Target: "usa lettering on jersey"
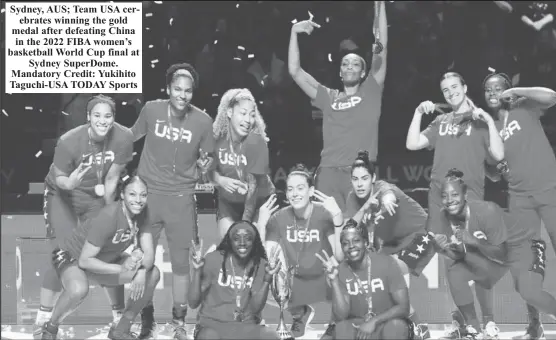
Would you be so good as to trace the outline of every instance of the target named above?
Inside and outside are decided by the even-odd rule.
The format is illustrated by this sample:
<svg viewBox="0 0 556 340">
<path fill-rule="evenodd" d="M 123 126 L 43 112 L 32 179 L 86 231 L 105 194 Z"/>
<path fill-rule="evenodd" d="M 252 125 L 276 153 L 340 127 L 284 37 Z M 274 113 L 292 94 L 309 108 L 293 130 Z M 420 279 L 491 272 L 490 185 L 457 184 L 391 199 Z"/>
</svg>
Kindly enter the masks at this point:
<svg viewBox="0 0 556 340">
<path fill-rule="evenodd" d="M 114 235 L 112 242 L 113 244 L 117 244 L 126 243 L 130 241 L 132 236 L 129 229 L 118 229 Z"/>
<path fill-rule="evenodd" d="M 448 123 L 441 123 L 439 127 L 439 134 L 440 136 L 444 136 L 448 135 L 451 136 L 455 136 L 459 135 L 460 129 L 462 129 L 462 126 L 454 124 Z M 467 136 L 471 136 L 472 127 L 473 126 L 469 125 L 465 128 L 464 132 Z"/>
<path fill-rule="evenodd" d="M 179 136 L 181 130 L 181 137 L 180 142 L 185 141 L 188 143 L 191 143 L 192 137 L 192 132 L 189 130 L 173 127 L 171 131 L 170 128 L 167 124 L 166 125 L 164 120 L 157 120 L 155 126 L 155 135 L 161 138 L 165 138 L 172 141 L 178 141 Z"/>
<path fill-rule="evenodd" d="M 345 101 L 337 100 L 331 105 L 332 109 L 337 110 L 346 110 L 354 107 L 358 105 L 362 100 L 362 98 L 358 96 L 354 96 Z"/>
<path fill-rule="evenodd" d="M 222 165 L 240 166 L 241 165 L 247 166 L 247 161 L 246 157 L 242 154 L 238 154 L 240 155 L 234 153 L 228 152 L 224 149 L 220 148 L 222 149 L 219 149 L 219 160 Z"/>
<path fill-rule="evenodd" d="M 346 284 L 347 290 L 349 295 L 354 295 L 365 294 L 369 287 L 368 280 L 361 282 L 363 289 L 360 288 L 356 280 L 352 279 L 347 279 Z M 370 285 L 372 294 L 378 291 L 385 291 L 385 286 L 382 279 L 378 278 L 372 279 Z"/>
<path fill-rule="evenodd" d="M 315 229 L 311 230 L 297 230 L 292 226 L 288 226 L 286 232 L 286 236 L 288 241 L 292 243 L 306 243 L 315 241 L 320 242 L 320 231 Z"/>
<path fill-rule="evenodd" d="M 241 276 L 237 276 L 229 275 L 229 273 L 227 273 L 226 278 L 224 281 L 222 269 L 220 269 L 218 279 L 218 284 L 223 287 L 229 287 L 235 289 L 241 289 L 242 287 L 242 283 L 243 277 Z M 246 283 L 246 287 L 251 288 L 253 283 L 253 277 L 251 277 L 247 279 Z"/>
<path fill-rule="evenodd" d="M 82 162 L 84 166 L 92 166 L 93 164 L 93 157 L 95 157 L 95 160 L 96 164 L 102 164 L 102 152 L 99 152 L 94 155 L 91 153 L 82 155 Z M 113 151 L 106 151 L 105 154 L 104 160 L 104 164 L 107 164 L 113 162 L 115 158 L 115 155 Z"/>
<path fill-rule="evenodd" d="M 514 135 L 514 133 L 521 130 L 521 128 L 519 122 L 515 120 L 513 120 L 505 127 L 499 132 L 500 137 L 505 141 L 509 139 L 510 137 Z"/>
</svg>

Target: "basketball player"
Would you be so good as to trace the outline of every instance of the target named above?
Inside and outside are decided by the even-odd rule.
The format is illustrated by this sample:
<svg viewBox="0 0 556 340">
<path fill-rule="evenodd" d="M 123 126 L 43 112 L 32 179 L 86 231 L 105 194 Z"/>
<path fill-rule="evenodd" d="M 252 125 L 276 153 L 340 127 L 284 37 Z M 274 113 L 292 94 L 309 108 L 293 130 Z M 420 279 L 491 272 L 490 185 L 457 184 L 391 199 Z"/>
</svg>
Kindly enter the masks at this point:
<svg viewBox="0 0 556 340">
<path fill-rule="evenodd" d="M 217 249 L 203 258 L 202 253 L 202 244 L 192 255 L 193 275 L 190 289 L 188 293 L 189 305 L 193 308 L 200 306 L 198 321 L 194 337 L 196 339 L 278 339 L 276 332 L 258 324 L 263 309 L 266 303 L 273 275 L 280 270 L 280 263 L 276 261 L 268 261 L 263 243 L 256 227 L 248 221 L 237 221 L 231 225 Z"/>
<path fill-rule="evenodd" d="M 223 95 L 220 103 L 213 127 L 214 136 L 218 153 L 218 159 L 214 176 L 214 180 L 218 185 L 218 226 L 221 239 L 226 234 L 231 224 L 238 220 L 256 221 L 255 215 L 256 211 L 268 198 L 275 190 L 269 176 L 269 153 L 264 121 L 257 107 L 256 101 L 248 89 L 230 89 Z M 264 232 L 260 233 L 264 238 Z"/>
<path fill-rule="evenodd" d="M 146 135 L 145 142 L 139 165 L 139 174 L 149 185 L 149 207 L 160 223 L 153 228 L 155 247 L 158 242 L 162 229 L 165 229 L 171 259 L 173 283 L 173 304 L 172 313 L 176 339 L 186 339 L 185 319 L 187 312 L 187 291 L 189 284 L 189 246 L 197 237 L 197 225 L 196 204 L 194 192 L 200 173 L 197 162 L 201 155 L 200 148 L 211 157 L 214 149 L 214 142 L 211 117 L 191 104 L 194 89 L 198 86 L 199 81 L 197 72 L 191 65 L 184 63 L 170 66 L 166 73 L 167 93 L 170 99 L 150 101 L 146 103 L 132 129 L 136 141 Z M 150 303 L 142 312 L 142 330 L 139 338 L 147 338 L 152 335 L 154 325 L 154 307 Z"/>
<path fill-rule="evenodd" d="M 109 204 L 102 208 L 97 215 L 81 224 L 66 238 L 58 240 L 60 245 L 53 254 L 52 262 L 60 277 L 64 288 L 54 308 L 51 318 L 43 327 L 42 339 L 56 339 L 58 327 L 84 300 L 88 294 L 90 281 L 94 281 L 101 285 L 114 287 L 121 286 L 119 300 L 125 300 L 123 284 L 131 283 L 130 298 L 119 322 L 111 328 L 108 334 L 108 339 L 136 339 L 130 333 L 131 323 L 152 297 L 160 276 L 158 268 L 154 266 L 154 253 L 149 212 L 145 209 L 147 201 L 147 187 L 144 181 L 137 176 L 131 176 L 123 183 L 120 201 Z M 124 252 L 132 244 L 135 248 L 131 256 Z"/>
<path fill-rule="evenodd" d="M 70 236 L 79 223 L 96 215 L 105 204 L 113 202 L 118 181 L 126 165 L 133 158 L 133 136 L 129 129 L 115 122 L 116 104 L 110 97 L 99 95 L 91 98 L 86 106 L 88 123 L 72 129 L 60 137 L 55 150 L 53 162 L 45 179 L 44 210 L 46 229 L 46 237 L 50 239 L 53 249 L 59 247 L 59 242 Z M 62 288 L 62 283 L 49 261 L 43 280 L 40 296 L 40 306 L 34 327 L 34 335 L 39 337 L 43 325 L 51 316 L 53 307 L 57 297 Z M 121 313 L 123 306 L 113 305 L 114 317 Z M 110 287 L 107 292 L 110 298 L 114 293 Z"/>
<path fill-rule="evenodd" d="M 544 274 L 544 262 L 539 260 L 544 254 L 544 244 L 528 240 L 516 242 L 517 235 L 524 232 L 514 227 L 515 222 L 512 216 L 504 213 L 502 209 L 494 203 L 467 199 L 467 187 L 463 180 L 463 173 L 455 168 L 448 172 L 443 188 L 444 224 L 448 226 L 449 234 L 435 234 L 435 240 L 442 253 L 450 258 L 447 278 L 453 298 L 464 317 L 468 327 L 460 327 L 458 337 L 465 336 L 477 337 L 480 325 L 477 319 L 473 302 L 473 296 L 468 282 L 472 280 L 478 285 L 490 289 L 502 278 L 509 269 L 513 277 L 516 289 L 528 303 L 533 303 L 550 316 L 556 316 L 556 299 L 542 289 L 542 278 Z M 488 323 L 481 337 L 487 339 L 497 338 L 498 329 L 493 323 Z"/>
<path fill-rule="evenodd" d="M 301 67 L 298 40 L 298 34 L 303 33 L 310 35 L 314 29 L 321 27 L 311 20 L 302 21 L 293 25 L 290 36 L 288 62 L 289 73 L 297 84 L 312 101 L 312 105 L 322 110 L 324 116 L 323 123 L 323 149 L 321 153 L 321 161 L 316 178 L 316 188 L 325 194 L 334 197 L 343 212 L 347 195 L 351 189 L 350 182 L 350 166 L 353 161 L 351 154 L 356 150 L 369 150 L 371 160 L 376 162 L 378 147 L 378 129 L 381 112 L 382 95 L 386 73 L 387 49 L 388 40 L 385 1 L 375 1 L 375 24 L 378 28 L 376 33 L 383 47 L 379 54 L 374 54 L 370 69 L 370 76 L 367 76 L 367 63 L 361 50 L 341 51 L 343 55 L 339 72 L 343 85 L 342 91 L 335 90 L 325 87 L 316 80 Z"/>
<path fill-rule="evenodd" d="M 318 262 L 314 254 L 323 250 L 332 253 L 335 242 L 335 227 L 343 226 L 343 219 L 342 212 L 333 198 L 315 190 L 312 181 L 312 176 L 304 165 L 298 164 L 289 174 L 287 178 L 286 196 L 290 205 L 272 214 L 277 209 L 274 205 L 276 199 L 274 195 L 259 209 L 258 229 L 266 228 L 266 248 L 268 254 L 279 245 L 281 249 L 281 253 L 284 257 L 285 270 L 291 268 L 294 272 L 292 296 L 288 306 L 293 319 L 291 329 L 294 338 L 302 337 L 305 333 L 306 327 L 311 321 L 315 312 L 311 304 L 329 300 L 330 290 L 326 283 L 323 268 Z M 313 196 L 318 202 L 311 202 Z"/>
<path fill-rule="evenodd" d="M 339 264 L 334 257 L 330 257 L 327 252 L 323 250 L 324 258 L 318 253 L 316 255 L 324 265 L 327 277 L 332 287 L 332 303 L 333 313 L 340 322 L 337 324 L 334 339 L 412 339 L 412 322 L 408 319 L 410 310 L 409 293 L 398 265 L 392 257 L 385 254 L 368 251 L 370 244 L 367 230 L 353 220 L 349 220 L 342 229 L 341 236 L 342 249 L 346 260 Z"/>
<path fill-rule="evenodd" d="M 467 95 L 467 87 L 464 80 L 460 74 L 453 72 L 448 72 L 441 77 L 440 88 L 451 111 L 437 116 L 424 131 L 420 131 L 422 114 L 429 114 L 439 109 L 439 105 L 426 101 L 420 104 L 415 111 L 406 139 L 406 147 L 410 150 L 420 150 L 424 148 L 434 149 L 434 155 L 430 186 L 428 197 L 428 211 L 427 230 L 435 233 L 445 233 L 441 220 L 442 216 L 441 187 L 446 173 L 452 168 L 462 169 L 465 174 L 465 181 L 469 187 L 469 196 L 474 199 L 483 200 L 484 196 L 485 170 L 485 162 L 494 164 L 504 159 L 504 147 L 493 120 L 486 112 L 476 106 Z M 475 288 L 483 313 L 484 325 L 493 320 L 493 292 L 476 285 Z M 453 317 L 454 324 L 462 322 L 458 312 L 454 310 Z"/>
<path fill-rule="evenodd" d="M 425 230 L 427 218 L 427 214 L 419 204 L 396 186 L 381 180 L 376 180 L 375 167 L 370 161 L 366 152 L 359 152 L 355 162 L 352 166 L 352 182 L 353 190 L 348 196 L 346 204 L 346 218 L 350 217 L 358 223 L 363 223 L 374 237 L 369 241 L 380 241 L 380 252 L 392 256 L 400 267 L 407 285 L 409 288 L 410 281 L 409 272 L 418 277 L 435 254 L 430 237 Z M 416 337 L 424 339 L 430 338 L 429 326 L 420 322 L 412 305 L 410 318 L 415 324 Z M 372 218 L 373 203 L 380 204 L 380 210 L 376 219 Z"/>
<path fill-rule="evenodd" d="M 506 167 L 503 174 L 509 185 L 509 211 L 516 223 L 509 226 L 519 229 L 515 234 L 518 238 L 509 242 L 517 242 L 523 240 L 530 243 L 536 243 L 545 248 L 545 241 L 540 239 L 540 233 L 541 219 L 544 224 L 552 243 L 553 249 L 556 249 L 556 158 L 539 119 L 543 115 L 543 111 L 556 104 L 556 92 L 550 89 L 540 87 L 524 88 L 512 88 L 510 78 L 504 74 L 496 73 L 487 76 L 483 84 L 487 106 L 495 119 L 501 136 L 504 141 Z M 538 310 L 534 307 L 528 304 L 529 326 L 526 333 L 521 339 L 538 338 L 544 336 Z"/>
</svg>

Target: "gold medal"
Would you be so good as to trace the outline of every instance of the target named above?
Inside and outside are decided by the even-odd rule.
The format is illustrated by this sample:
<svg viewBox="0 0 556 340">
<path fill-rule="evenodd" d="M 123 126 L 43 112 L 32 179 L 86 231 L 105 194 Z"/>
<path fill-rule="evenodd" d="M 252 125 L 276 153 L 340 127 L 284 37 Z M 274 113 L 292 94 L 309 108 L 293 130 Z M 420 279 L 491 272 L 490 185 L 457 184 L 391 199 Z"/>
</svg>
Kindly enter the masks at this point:
<svg viewBox="0 0 556 340">
<path fill-rule="evenodd" d="M 103 184 L 97 184 L 94 189 L 97 196 L 102 197 L 104 196 L 105 192 L 105 188 Z"/>
</svg>

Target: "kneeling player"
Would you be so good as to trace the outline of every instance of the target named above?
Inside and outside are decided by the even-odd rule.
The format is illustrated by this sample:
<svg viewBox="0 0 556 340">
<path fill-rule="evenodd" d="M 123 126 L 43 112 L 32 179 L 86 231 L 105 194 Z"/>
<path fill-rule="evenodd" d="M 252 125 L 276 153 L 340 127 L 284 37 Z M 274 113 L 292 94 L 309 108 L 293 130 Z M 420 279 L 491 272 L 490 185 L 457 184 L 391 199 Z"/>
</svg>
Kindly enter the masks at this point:
<svg viewBox="0 0 556 340">
<path fill-rule="evenodd" d="M 410 306 L 408 289 L 404 281 L 402 273 L 392 256 L 368 251 L 369 241 L 367 229 L 357 225 L 355 221 L 349 220 L 343 228 L 340 238 L 345 260 L 339 265 L 335 258 L 323 251 L 326 259 L 317 254 L 318 258 L 323 262 L 327 274 L 327 278 L 332 287 L 332 308 L 335 319 L 340 321 L 336 324 L 335 339 L 413 339 L 412 323 L 409 319 Z"/>
<path fill-rule="evenodd" d="M 130 298 L 119 322 L 111 328 L 108 334 L 108 339 L 136 339 L 130 332 L 131 324 L 140 311 L 152 297 L 160 276 L 158 268 L 154 266 L 154 255 L 152 235 L 150 229 L 151 221 L 145 208 L 147 199 L 147 187 L 144 181 L 137 176 L 132 176 L 122 185 L 121 201 L 106 206 L 93 218 L 86 221 L 73 231 L 71 235 L 60 241 L 60 248 L 54 250 L 52 261 L 61 279 L 64 289 L 54 307 L 51 319 L 43 327 L 42 339 L 56 339 L 58 327 L 84 300 L 88 293 L 90 279 L 103 286 L 120 286 L 131 282 L 131 291 Z M 133 243 L 135 247 L 131 257 L 124 252 Z M 121 300 L 125 298 L 122 293 Z"/>
<path fill-rule="evenodd" d="M 253 224 L 247 221 L 238 221 L 231 225 L 217 249 L 208 254 L 205 259 L 202 255 L 202 240 L 199 248 L 192 255 L 192 262 L 193 272 L 188 297 L 188 301 L 191 308 L 199 307 L 198 322 L 194 335 L 194 339 L 278 339 L 276 332 L 258 324 L 263 309 L 266 303 L 272 277 L 280 268 L 280 264 L 275 261 L 268 261 L 262 241 L 257 229 Z"/>
</svg>

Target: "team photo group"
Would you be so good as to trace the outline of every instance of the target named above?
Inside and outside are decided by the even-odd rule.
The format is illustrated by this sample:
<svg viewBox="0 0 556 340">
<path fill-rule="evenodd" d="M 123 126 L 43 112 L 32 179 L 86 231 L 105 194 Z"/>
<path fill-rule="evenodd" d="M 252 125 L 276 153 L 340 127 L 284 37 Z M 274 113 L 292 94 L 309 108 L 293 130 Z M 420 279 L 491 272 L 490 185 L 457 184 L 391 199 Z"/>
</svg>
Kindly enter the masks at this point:
<svg viewBox="0 0 556 340">
<path fill-rule="evenodd" d="M 405 138 L 407 150 L 431 149 L 434 154 L 427 207 L 422 206 L 394 184 L 377 178 L 378 132 L 387 67 L 388 27 L 385 1 L 375 1 L 373 32 L 368 38 L 373 52 L 369 55 L 349 41 L 342 42 L 339 74 L 343 87 L 340 91 L 326 87 L 303 69 L 298 37 L 311 34 L 321 26 L 312 18 L 292 24 L 287 61 L 289 76 L 323 114 L 323 145 L 319 167 L 311 174 L 306 164 L 297 164 L 287 174 L 285 200 L 278 196 L 270 176 L 267 128 L 251 90 L 231 87 L 222 97 L 214 118 L 191 103 L 201 79 L 192 62 L 175 63 L 166 70 L 165 98 L 146 102 L 133 126 L 127 127 L 115 122 L 117 103 L 108 95 L 95 95 L 87 102 L 87 123 L 65 133 L 56 144 L 53 162 L 45 179 L 44 203 L 46 230 L 52 249 L 44 271 L 34 335 L 38 339 L 57 339 L 60 325 L 88 296 L 90 283 L 104 287 L 113 313 L 108 339 L 147 339 L 156 338 L 154 292 L 162 272 L 155 264 L 155 250 L 164 229 L 171 261 L 173 338 L 178 339 L 287 339 L 303 337 L 314 316 L 316 303 L 327 302 L 332 314 L 322 339 L 430 339 L 429 326 L 419 318 L 409 293 L 410 275 L 418 276 L 436 254 L 444 259 L 442 269 L 448 283 L 453 322 L 443 339 L 498 339 L 493 288 L 506 274 L 511 275 L 515 289 L 526 304 L 529 324 L 519 339 L 543 339 L 542 314 L 556 320 L 556 298 L 543 289 L 547 247 L 556 248 L 556 157 L 539 120 L 545 111 L 556 104 L 556 91 L 543 87 L 514 87 L 507 74 L 492 72 L 479 84 L 467 84 L 462 73 L 448 71 L 437 81 L 445 103 L 426 100 L 416 107 Z M 199 235 L 195 188 L 198 183 L 213 183 L 215 192 L 218 244 L 210 246 Z M 508 182 L 508 211 L 484 198 L 485 179 Z M 278 329 L 265 324 L 264 306 L 274 299 L 293 320 L 285 326 L 282 317 Z M 145 138 L 137 170 L 127 167 L 133 157 L 134 143 Z M 468 87 L 483 87 L 484 97 L 473 102 L 467 94 Z M 195 328 L 184 322 L 189 309 L 198 309 Z M 436 116 L 428 126 L 421 124 L 424 115 Z M 139 334 L 130 331 L 135 322 L 140 322 Z M 475 295 L 483 317 L 476 316 Z M 543 224 L 550 239 L 540 238 Z"/>
</svg>

